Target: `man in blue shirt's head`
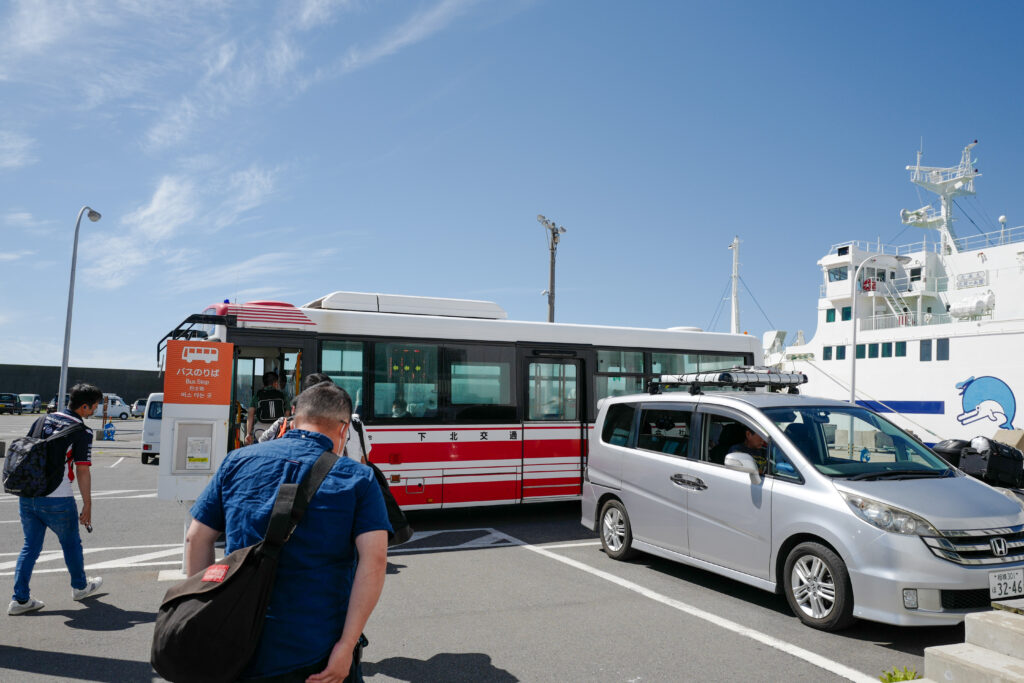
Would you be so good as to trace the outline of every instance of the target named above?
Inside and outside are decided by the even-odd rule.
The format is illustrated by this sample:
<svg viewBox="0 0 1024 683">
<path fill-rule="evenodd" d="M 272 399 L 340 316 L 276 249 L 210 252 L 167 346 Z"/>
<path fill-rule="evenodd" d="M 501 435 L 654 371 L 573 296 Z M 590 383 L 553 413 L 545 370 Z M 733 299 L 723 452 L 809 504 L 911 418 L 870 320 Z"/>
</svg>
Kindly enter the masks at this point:
<svg viewBox="0 0 1024 683">
<path fill-rule="evenodd" d="M 302 520 L 283 548 L 263 631 L 256 654 L 243 673 L 245 679 L 308 680 L 317 683 L 341 683 L 349 673 L 353 651 L 382 590 L 386 568 L 387 535 L 390 528 L 383 497 L 370 468 L 343 456 L 336 463 L 312 499 Z M 194 518 L 186 536 L 187 572 L 192 576 L 214 562 L 214 541 L 225 531 L 227 553 L 259 542 L 265 535 L 279 485 L 298 482 L 326 449 L 340 454 L 344 447 L 352 411 L 350 395 L 332 383 L 323 383 L 305 390 L 296 398 L 294 428 L 278 439 L 230 452 L 190 512 Z M 358 669 L 354 681 L 363 680 Z"/>
</svg>

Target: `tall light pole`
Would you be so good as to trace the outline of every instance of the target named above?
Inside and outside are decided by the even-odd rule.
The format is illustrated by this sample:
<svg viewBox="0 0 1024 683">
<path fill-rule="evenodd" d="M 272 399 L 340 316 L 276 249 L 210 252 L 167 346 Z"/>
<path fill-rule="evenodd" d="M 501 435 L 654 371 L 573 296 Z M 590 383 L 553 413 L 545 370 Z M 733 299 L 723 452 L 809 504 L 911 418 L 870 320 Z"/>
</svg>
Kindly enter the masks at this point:
<svg viewBox="0 0 1024 683">
<path fill-rule="evenodd" d="M 555 268 L 557 247 L 560 240 L 560 234 L 565 233 L 567 228 L 557 225 L 552 221 L 541 215 L 537 215 L 538 222 L 546 229 L 550 254 L 549 289 L 545 292 L 548 296 L 548 322 L 554 322 L 555 290 Z"/>
<path fill-rule="evenodd" d="M 850 399 L 850 404 L 856 404 L 856 400 L 855 396 L 857 348 L 857 303 L 858 299 L 857 284 L 859 274 L 861 270 L 865 265 L 878 259 L 883 254 L 879 254 L 870 257 L 861 262 L 855 269 L 851 282 L 851 311 L 852 333 L 851 364 Z M 905 256 L 894 256 L 895 260 L 902 264 L 908 263 L 911 259 Z"/>
<path fill-rule="evenodd" d="M 66 407 L 65 399 L 67 380 L 70 337 L 77 255 L 77 249 L 80 224 L 82 216 L 87 213 L 90 220 L 94 222 L 99 221 L 102 215 L 87 206 L 83 206 L 78 215 L 75 228 L 71 269 L 65 330 L 62 361 L 59 386 L 55 405 L 59 411 Z"/>
</svg>

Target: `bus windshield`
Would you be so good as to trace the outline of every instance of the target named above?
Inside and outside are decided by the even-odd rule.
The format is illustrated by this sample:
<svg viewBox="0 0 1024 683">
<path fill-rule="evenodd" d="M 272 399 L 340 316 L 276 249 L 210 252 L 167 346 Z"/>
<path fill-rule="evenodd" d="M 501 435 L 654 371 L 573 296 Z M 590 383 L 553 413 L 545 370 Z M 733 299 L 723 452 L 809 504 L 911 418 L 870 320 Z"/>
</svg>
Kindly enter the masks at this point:
<svg viewBox="0 0 1024 683">
<path fill-rule="evenodd" d="M 952 476 L 956 473 L 948 464 L 890 422 L 865 408 L 836 406 L 764 409 L 764 413 L 777 425 L 814 468 L 823 474 L 835 478 L 858 479 L 883 479 Z"/>
</svg>

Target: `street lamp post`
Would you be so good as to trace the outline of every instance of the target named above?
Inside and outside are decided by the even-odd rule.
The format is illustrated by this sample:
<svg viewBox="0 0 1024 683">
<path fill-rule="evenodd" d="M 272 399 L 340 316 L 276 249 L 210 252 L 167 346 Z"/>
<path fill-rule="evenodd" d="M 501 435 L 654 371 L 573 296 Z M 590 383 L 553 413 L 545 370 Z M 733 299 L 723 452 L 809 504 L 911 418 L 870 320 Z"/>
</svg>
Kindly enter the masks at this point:
<svg viewBox="0 0 1024 683">
<path fill-rule="evenodd" d="M 90 220 L 94 222 L 99 221 L 102 215 L 87 206 L 83 206 L 78 215 L 75 228 L 67 309 L 62 361 L 57 399 L 55 403 L 57 410 L 61 410 L 66 407 L 65 399 L 67 380 L 70 337 L 77 255 L 77 250 L 80 224 L 82 216 L 87 213 Z"/>
<path fill-rule="evenodd" d="M 546 229 L 547 233 L 550 255 L 549 287 L 546 293 L 548 297 L 548 322 L 554 322 L 555 288 L 555 268 L 557 247 L 560 240 L 560 234 L 566 233 L 566 228 L 556 225 L 555 222 L 548 219 L 542 215 L 538 215 L 537 220 Z"/>
<path fill-rule="evenodd" d="M 867 258 L 861 262 L 855 270 L 851 282 L 851 312 L 852 334 L 851 363 L 850 398 L 850 403 L 856 405 L 856 382 L 857 338 L 857 303 L 858 299 L 857 284 L 859 274 L 865 265 L 876 260 L 881 254 Z M 903 256 L 896 256 L 894 260 L 904 264 L 910 261 L 909 257 Z"/>
</svg>

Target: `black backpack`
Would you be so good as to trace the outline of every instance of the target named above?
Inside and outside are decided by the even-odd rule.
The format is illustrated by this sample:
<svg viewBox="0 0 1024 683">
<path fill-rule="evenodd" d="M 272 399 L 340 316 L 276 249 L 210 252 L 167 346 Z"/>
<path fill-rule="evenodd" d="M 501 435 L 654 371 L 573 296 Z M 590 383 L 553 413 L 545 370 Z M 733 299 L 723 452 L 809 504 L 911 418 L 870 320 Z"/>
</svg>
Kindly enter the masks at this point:
<svg viewBox="0 0 1024 683">
<path fill-rule="evenodd" d="M 256 396 L 256 421 L 263 423 L 272 423 L 285 415 L 285 399 L 284 395 L 280 390 L 264 388 L 257 391 Z"/>
<path fill-rule="evenodd" d="M 3 487 L 5 492 L 23 497 L 44 497 L 56 490 L 63 479 L 66 460 L 67 444 L 66 438 L 76 432 L 85 429 L 85 424 L 78 422 L 43 439 L 42 434 L 46 417 L 38 419 L 31 435 L 15 439 L 10 445 L 3 469 Z"/>
</svg>

